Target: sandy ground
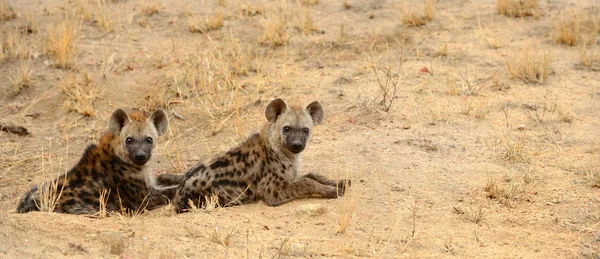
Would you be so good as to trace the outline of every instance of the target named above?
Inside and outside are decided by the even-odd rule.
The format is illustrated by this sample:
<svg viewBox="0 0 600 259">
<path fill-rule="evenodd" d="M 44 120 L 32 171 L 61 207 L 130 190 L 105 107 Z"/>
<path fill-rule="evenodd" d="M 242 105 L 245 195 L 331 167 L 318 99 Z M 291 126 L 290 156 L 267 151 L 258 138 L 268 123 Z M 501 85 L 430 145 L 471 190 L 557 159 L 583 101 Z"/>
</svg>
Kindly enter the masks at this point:
<svg viewBox="0 0 600 259">
<path fill-rule="evenodd" d="M 578 48 L 554 42 L 556 16 L 576 2 L 541 1 L 535 17 L 514 18 L 498 14 L 496 1 L 436 1 L 434 19 L 419 27 L 403 25 L 402 17 L 406 10 L 423 11 L 422 1 L 321 1 L 313 6 L 301 3 L 313 1 L 105 1 L 1 1 L 15 8 L 18 17 L 0 23 L 2 39 L 0 122 L 26 127 L 32 134 L 26 137 L 0 131 L 0 258 L 79 258 L 271 258 L 275 257 L 478 258 L 600 258 L 600 75 L 582 64 Z M 274 97 L 305 102 L 320 100 L 325 108 L 325 123 L 318 126 L 303 159 L 303 172 L 316 171 L 334 179 L 352 178 L 354 185 L 343 199 L 302 199 L 274 208 L 262 203 L 175 215 L 168 207 L 132 216 L 115 215 L 102 219 L 43 212 L 16 214 L 15 209 L 20 196 L 34 184 L 64 172 L 77 161 L 87 145 L 98 140 L 115 108 L 167 109 L 170 117 L 170 133 L 161 139 L 153 166 L 155 173 L 181 173 L 197 161 L 223 151 L 263 125 L 265 105 Z M 505 63 L 527 45 L 551 56 L 549 76 L 543 85 L 511 78 Z M 45 46 L 54 25 L 62 23 L 65 12 L 75 16 L 74 66 L 59 69 Z M 382 95 L 373 66 L 385 85 L 384 69 L 391 68 L 389 78 L 399 80 L 389 112 L 381 104 Z M 287 45 L 273 47 L 262 37 L 269 26 L 283 20 Z M 24 66 L 30 68 L 28 87 L 18 87 L 14 80 Z M 15 48 L 5 44 L 11 34 L 26 54 L 15 57 Z M 203 21 L 223 17 L 223 27 L 208 30 Z M 93 117 L 68 109 L 89 102 Z M 79 96 L 70 99 L 66 90 L 80 85 Z M 26 24 L 32 29 L 30 34 L 18 32 Z M 583 1 L 579 6 L 587 11 L 592 1 Z M 197 26 L 205 33 L 189 31 Z"/>
</svg>

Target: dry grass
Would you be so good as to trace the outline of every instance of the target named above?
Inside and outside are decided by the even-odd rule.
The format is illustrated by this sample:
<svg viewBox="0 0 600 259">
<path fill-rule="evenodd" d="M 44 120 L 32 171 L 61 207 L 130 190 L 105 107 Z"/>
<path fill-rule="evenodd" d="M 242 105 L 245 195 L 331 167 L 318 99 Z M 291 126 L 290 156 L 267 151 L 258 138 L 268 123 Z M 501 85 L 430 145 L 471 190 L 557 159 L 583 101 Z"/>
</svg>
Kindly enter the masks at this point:
<svg viewBox="0 0 600 259">
<path fill-rule="evenodd" d="M 1 2 L 0 0 L 0 22 L 8 21 L 16 18 L 17 16 L 17 12 L 16 12 L 14 7 L 8 5 L 7 1 L 6 0 L 2 0 Z"/>
<path fill-rule="evenodd" d="M 538 11 L 539 1 L 537 0 L 497 0 L 497 5 L 498 13 L 510 17 L 518 17 L 535 16 L 539 15 Z"/>
<path fill-rule="evenodd" d="M 579 42 L 581 38 L 581 13 L 571 8 L 562 11 L 555 23 L 556 34 L 555 37 L 555 41 L 566 45 L 573 46 Z"/>
<path fill-rule="evenodd" d="M 390 66 L 384 66 L 379 64 L 372 61 L 371 67 L 372 71 L 375 76 L 377 84 L 379 88 L 379 95 L 381 100 L 380 102 L 383 107 L 383 111 L 389 112 L 391 107 L 393 103 L 396 99 L 396 94 L 398 90 L 398 86 L 400 75 L 400 66 L 396 69 L 394 69 Z"/>
<path fill-rule="evenodd" d="M 54 211 L 60 200 L 64 187 L 66 183 L 66 172 L 67 168 L 64 168 L 65 171 L 64 178 L 61 179 L 60 177 L 43 183 L 38 186 L 39 201 L 36 205 L 39 211 L 46 212 L 54 212 Z M 44 177 L 49 174 L 54 175 L 56 174 L 47 172 L 56 170 L 60 172 L 63 168 L 63 158 L 60 159 L 56 168 L 51 153 L 45 154 L 43 146 L 42 148 L 41 155 L 42 160 L 41 165 L 41 172 Z M 66 160 L 68 160 L 68 141 L 67 146 L 65 150 Z M 51 141 L 49 150 L 52 150 Z M 46 164 L 46 160 L 48 161 Z"/>
<path fill-rule="evenodd" d="M 19 61 L 17 66 L 11 71 L 9 78 L 12 88 L 12 92 L 16 94 L 20 93 L 23 90 L 32 86 L 31 67 L 30 60 L 25 61 Z"/>
<path fill-rule="evenodd" d="M 217 30 L 223 27 L 224 23 L 224 16 L 221 12 L 217 12 L 210 15 L 203 21 L 201 26 L 198 16 L 192 15 L 187 17 L 188 30 L 193 33 L 206 33 L 210 31 Z"/>
<path fill-rule="evenodd" d="M 238 233 L 236 229 L 238 229 L 235 227 L 230 230 L 232 231 L 225 231 L 227 232 L 220 231 L 218 227 L 215 227 L 210 233 L 207 239 L 216 244 L 222 245 L 228 247 L 231 245 L 231 240 L 234 235 Z"/>
<path fill-rule="evenodd" d="M 338 225 L 336 229 L 336 233 L 343 234 L 346 232 L 356 211 L 357 206 L 360 199 L 362 195 L 362 191 L 347 188 L 345 193 L 342 198 L 343 200 L 340 204 L 339 212 Z"/>
<path fill-rule="evenodd" d="M 88 73 L 84 72 L 80 77 L 73 73 L 64 78 L 58 86 L 66 96 L 63 105 L 68 111 L 74 111 L 86 116 L 91 117 L 95 116 L 96 110 L 95 112 L 94 104 L 99 95 L 99 90 Z"/>
<path fill-rule="evenodd" d="M 561 12 L 555 22 L 555 29 L 554 38 L 556 42 L 571 46 L 574 46 L 580 44 L 586 44 L 588 45 L 595 44 L 600 27 L 600 17 L 598 17 L 597 10 L 593 9 L 586 11 L 581 8 L 568 8 Z"/>
<path fill-rule="evenodd" d="M 78 30 L 78 24 L 73 17 L 67 16 L 62 21 L 49 27 L 46 35 L 44 47 L 44 51 L 46 54 L 54 59 L 54 66 L 58 68 L 71 68 L 75 65 L 77 32 Z"/>
<path fill-rule="evenodd" d="M 320 0 L 299 0 L 299 2 L 305 5 L 306 5 L 310 6 L 319 4 Z"/>
<path fill-rule="evenodd" d="M 281 2 L 278 4 L 272 4 L 271 6 L 267 6 L 260 22 L 261 27 L 261 31 L 258 38 L 258 42 L 263 45 L 274 47 L 284 46 L 288 44 L 290 37 L 286 31 L 287 26 L 289 21 L 293 21 L 296 20 L 297 10 L 288 6 L 286 2 Z"/>
<path fill-rule="evenodd" d="M 286 20 L 280 17 L 272 17 L 270 18 L 264 18 L 261 22 L 262 32 L 258 39 L 258 42 L 263 45 L 269 45 L 272 47 L 277 47 L 287 45 L 289 40 L 289 37 L 285 29 L 287 24 Z"/>
<path fill-rule="evenodd" d="M 305 36 L 306 35 L 312 32 L 319 31 L 318 27 L 315 24 L 311 15 L 311 13 L 309 9 L 305 9 L 303 18 L 300 23 L 300 27 Z"/>
<path fill-rule="evenodd" d="M 600 48 L 598 45 L 594 44 L 590 45 L 583 43 L 578 48 L 581 60 L 581 64 L 591 70 L 596 71 L 600 71 Z"/>
<path fill-rule="evenodd" d="M 110 10 L 105 6 L 107 5 L 105 0 L 96 0 L 96 3 L 94 12 L 94 16 L 95 22 L 98 26 L 103 32 L 110 32 L 114 31 L 115 27 L 115 24 L 114 19 L 110 13 Z"/>
<path fill-rule="evenodd" d="M 7 59 L 28 59 L 31 57 L 32 49 L 32 37 L 27 36 L 21 33 L 19 29 L 10 27 L 0 34 L 2 37 L 0 44 L 0 61 Z"/>
<path fill-rule="evenodd" d="M 223 27 L 224 23 L 224 16 L 221 12 L 217 12 L 212 14 L 204 21 L 204 30 L 207 31 L 211 31 L 219 29 Z"/>
<path fill-rule="evenodd" d="M 97 216 L 99 219 L 106 218 L 108 215 L 108 213 L 106 205 L 108 201 L 108 199 L 110 195 L 110 189 L 105 189 L 101 190 L 99 198 L 99 210 Z"/>
<path fill-rule="evenodd" d="M 505 150 L 504 154 L 504 158 L 510 161 L 518 163 L 528 162 L 526 147 L 526 135 L 524 131 L 520 137 L 514 137 L 509 133 L 503 142 Z"/>
<path fill-rule="evenodd" d="M 522 176 L 517 180 L 512 179 L 512 177 L 506 176 L 503 177 L 502 182 L 492 178 L 489 178 L 484 188 L 485 196 L 490 199 L 493 199 L 498 201 L 502 204 L 510 208 L 514 208 L 519 201 L 526 200 L 529 194 L 532 193 L 536 185 L 534 180 L 527 173 Z"/>
<path fill-rule="evenodd" d="M 527 47 L 509 56 L 506 60 L 507 69 L 512 78 L 517 78 L 522 80 L 527 83 L 531 83 L 544 84 L 546 81 L 550 70 L 551 62 L 551 55 L 549 52 L 539 51 L 532 47 Z"/>
<path fill-rule="evenodd" d="M 465 211 L 463 215 L 464 215 L 464 218 L 473 223 L 478 224 L 482 222 L 484 220 L 487 213 L 484 211 L 482 206 L 478 206 L 477 208 L 471 208 Z"/>
<path fill-rule="evenodd" d="M 435 0 L 426 0 L 423 9 L 422 13 L 410 9 L 406 7 L 406 3 L 404 6 L 401 19 L 403 24 L 416 27 L 425 25 L 426 24 L 433 19 L 435 14 L 435 10 L 434 6 Z"/>
<path fill-rule="evenodd" d="M 468 115 L 473 114 L 474 118 L 483 119 L 491 112 L 492 108 L 489 104 L 487 98 L 483 97 L 484 98 L 477 98 L 473 96 L 465 95 L 461 96 L 462 103 L 461 108 L 461 114 Z"/>
<path fill-rule="evenodd" d="M 151 2 L 142 1 L 140 4 L 141 6 L 140 10 L 142 14 L 149 17 L 159 13 L 160 9 L 162 8 L 160 4 L 156 2 L 153 1 Z"/>
<path fill-rule="evenodd" d="M 72 7 L 77 18 L 83 20 L 81 21 L 90 22 L 92 19 L 92 14 L 89 9 L 89 0 L 79 0 L 73 3 L 74 6 Z"/>
<path fill-rule="evenodd" d="M 30 34 L 37 33 L 39 30 L 39 25 L 37 19 L 35 15 L 30 13 L 26 13 L 28 14 L 25 14 L 24 18 L 20 23 L 19 28 L 22 34 Z"/>
<path fill-rule="evenodd" d="M 243 3 L 242 5 L 241 3 L 239 10 L 241 15 L 243 16 L 247 16 L 251 17 L 253 16 L 260 15 L 263 13 L 263 9 L 261 6 L 257 5 L 250 5 Z"/>
</svg>

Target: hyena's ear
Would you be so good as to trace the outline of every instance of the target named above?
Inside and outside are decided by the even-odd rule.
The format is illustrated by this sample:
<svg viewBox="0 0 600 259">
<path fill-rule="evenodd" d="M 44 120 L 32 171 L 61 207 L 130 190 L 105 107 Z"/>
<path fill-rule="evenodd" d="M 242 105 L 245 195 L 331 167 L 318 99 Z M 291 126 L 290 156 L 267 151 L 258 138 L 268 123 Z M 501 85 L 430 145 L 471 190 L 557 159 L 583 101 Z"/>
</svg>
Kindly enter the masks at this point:
<svg viewBox="0 0 600 259">
<path fill-rule="evenodd" d="M 160 109 L 155 110 L 149 119 L 154 125 L 157 131 L 159 136 L 163 135 L 167 130 L 168 126 L 168 119 L 166 114 L 163 109 L 158 108 Z"/>
<path fill-rule="evenodd" d="M 322 106 L 319 102 L 315 101 L 310 104 L 306 107 L 306 111 L 309 113 L 312 118 L 314 126 L 315 125 L 320 124 L 322 121 L 324 117 L 324 110 Z"/>
<path fill-rule="evenodd" d="M 130 120 L 127 114 L 124 110 L 119 108 L 112 113 L 109 119 L 109 129 L 113 134 L 118 135 L 123 127 L 127 124 Z"/>
<path fill-rule="evenodd" d="M 287 107 L 286 103 L 282 100 L 282 99 L 278 98 L 270 102 L 267 107 L 265 111 L 265 115 L 268 121 L 272 123 L 276 123 L 274 122 L 276 121 L 278 116 L 284 112 Z"/>
</svg>

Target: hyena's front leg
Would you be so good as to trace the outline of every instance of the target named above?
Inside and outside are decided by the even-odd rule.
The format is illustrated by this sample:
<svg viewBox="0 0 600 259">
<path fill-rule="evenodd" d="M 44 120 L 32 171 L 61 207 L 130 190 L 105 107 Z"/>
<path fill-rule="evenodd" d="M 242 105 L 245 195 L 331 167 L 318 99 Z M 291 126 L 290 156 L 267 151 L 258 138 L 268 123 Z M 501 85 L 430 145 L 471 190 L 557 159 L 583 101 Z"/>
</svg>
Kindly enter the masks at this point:
<svg viewBox="0 0 600 259">
<path fill-rule="evenodd" d="M 289 183 L 283 183 L 279 188 L 275 188 L 265 181 L 263 185 L 258 187 L 264 192 L 263 194 L 264 200 L 271 206 L 277 206 L 295 199 L 311 197 L 312 196 L 317 196 L 325 198 L 337 198 L 339 195 L 336 187 L 322 184 L 312 179 L 306 178 L 301 178 Z"/>
<path fill-rule="evenodd" d="M 178 186 L 171 186 L 169 187 L 159 187 L 155 189 L 151 190 L 151 191 L 146 199 L 148 200 L 146 207 L 147 210 L 152 210 L 159 207 L 169 204 L 174 198 L 178 189 Z"/>
<path fill-rule="evenodd" d="M 347 188 L 351 186 L 351 179 L 335 181 L 317 173 L 313 173 L 311 172 L 300 177 L 302 178 L 306 178 L 314 180 L 322 184 L 337 187 L 338 189 L 339 196 L 342 196 L 345 192 Z"/>
</svg>

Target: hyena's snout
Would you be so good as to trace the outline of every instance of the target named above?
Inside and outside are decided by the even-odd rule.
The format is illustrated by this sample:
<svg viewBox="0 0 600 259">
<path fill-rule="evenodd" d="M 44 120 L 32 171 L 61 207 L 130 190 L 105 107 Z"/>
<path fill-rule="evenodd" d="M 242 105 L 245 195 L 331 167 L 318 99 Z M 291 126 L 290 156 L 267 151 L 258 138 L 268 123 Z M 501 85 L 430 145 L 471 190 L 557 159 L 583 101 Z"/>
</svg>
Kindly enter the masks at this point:
<svg viewBox="0 0 600 259">
<path fill-rule="evenodd" d="M 287 136 L 286 143 L 287 143 L 287 147 L 289 151 L 295 154 L 297 154 L 301 152 L 305 149 L 306 145 L 307 137 L 301 130 L 298 132 L 293 132 Z"/>
<path fill-rule="evenodd" d="M 137 144 L 139 145 L 134 145 L 129 148 L 128 147 L 129 156 L 130 160 L 135 164 L 140 166 L 143 165 L 149 161 L 152 155 L 152 147 L 148 145 L 144 144 Z"/>
</svg>

